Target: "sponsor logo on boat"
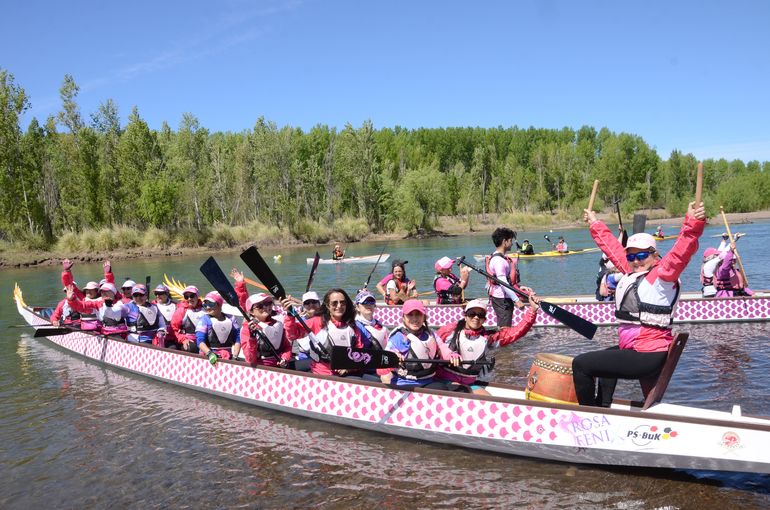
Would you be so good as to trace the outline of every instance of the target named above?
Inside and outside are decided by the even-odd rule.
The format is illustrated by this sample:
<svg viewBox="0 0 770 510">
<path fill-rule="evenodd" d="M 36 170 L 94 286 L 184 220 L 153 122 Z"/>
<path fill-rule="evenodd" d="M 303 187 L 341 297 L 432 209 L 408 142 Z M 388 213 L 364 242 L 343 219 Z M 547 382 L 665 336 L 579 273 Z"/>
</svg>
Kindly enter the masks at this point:
<svg viewBox="0 0 770 510">
<path fill-rule="evenodd" d="M 721 439 L 720 446 L 728 450 L 736 450 L 742 448 L 741 442 L 740 438 L 736 432 L 728 431 L 723 434 Z"/>
<path fill-rule="evenodd" d="M 637 446 L 646 446 L 654 442 L 664 441 L 678 437 L 678 433 L 670 427 L 661 428 L 654 425 L 640 425 L 634 429 L 627 431 L 627 438 L 630 438 L 633 444 Z"/>
<path fill-rule="evenodd" d="M 573 436 L 576 446 L 581 447 L 588 447 L 607 442 L 611 442 L 611 438 L 609 433 L 610 423 L 607 417 L 598 415 L 590 417 L 583 417 L 573 413 L 569 420 L 562 421 L 561 426 Z"/>
</svg>

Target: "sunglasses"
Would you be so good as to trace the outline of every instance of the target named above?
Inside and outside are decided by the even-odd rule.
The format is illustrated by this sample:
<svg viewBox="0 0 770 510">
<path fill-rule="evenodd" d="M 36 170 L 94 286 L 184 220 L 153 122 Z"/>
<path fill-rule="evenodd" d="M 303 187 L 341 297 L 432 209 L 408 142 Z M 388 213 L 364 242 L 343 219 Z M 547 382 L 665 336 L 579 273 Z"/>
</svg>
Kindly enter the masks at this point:
<svg viewBox="0 0 770 510">
<path fill-rule="evenodd" d="M 145 294 L 141 293 L 135 293 L 131 295 L 135 298 L 141 296 L 145 296 Z"/>
<path fill-rule="evenodd" d="M 329 304 L 330 307 L 337 307 L 346 306 L 346 302 L 343 300 L 339 300 L 341 301 L 330 301 Z"/>
<path fill-rule="evenodd" d="M 312 306 L 320 306 L 320 301 L 318 300 L 308 300 L 303 302 L 303 306 L 305 307 Z"/>
<path fill-rule="evenodd" d="M 644 251 L 633 254 L 626 254 L 626 259 L 628 262 L 632 262 L 635 260 L 640 262 L 645 260 L 654 252 L 647 251 Z"/>
<path fill-rule="evenodd" d="M 153 293 L 157 296 L 165 295 L 168 295 L 168 293 L 164 291 L 163 292 L 157 291 Z"/>
<path fill-rule="evenodd" d="M 268 309 L 272 308 L 274 302 L 270 301 L 263 301 L 265 302 L 258 303 L 253 305 L 252 308 L 264 309 Z"/>
<path fill-rule="evenodd" d="M 466 313 L 466 317 L 470 319 L 476 318 L 483 319 L 481 320 L 486 319 L 486 312 L 482 312 L 470 311 Z"/>
<path fill-rule="evenodd" d="M 182 296 L 186 299 L 192 299 L 197 298 L 197 294 L 196 294 L 187 293 Z"/>
<path fill-rule="evenodd" d="M 364 306 L 375 306 L 376 304 L 376 300 L 374 300 L 368 299 L 358 304 L 360 304 Z"/>
<path fill-rule="evenodd" d="M 206 309 L 211 309 L 215 308 L 216 304 L 216 303 L 208 301 L 204 301 L 202 304 L 202 307 Z"/>
</svg>

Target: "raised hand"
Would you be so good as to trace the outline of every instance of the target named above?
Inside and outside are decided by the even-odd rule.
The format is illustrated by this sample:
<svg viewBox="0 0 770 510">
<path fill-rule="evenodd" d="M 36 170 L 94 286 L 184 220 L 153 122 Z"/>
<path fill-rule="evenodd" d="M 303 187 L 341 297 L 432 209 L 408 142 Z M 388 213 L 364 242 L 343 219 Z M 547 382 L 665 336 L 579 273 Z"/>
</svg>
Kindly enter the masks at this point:
<svg viewBox="0 0 770 510">
<path fill-rule="evenodd" d="M 232 268 L 230 275 L 234 280 L 234 281 L 238 283 L 242 283 L 244 280 L 244 273 L 240 271 L 236 268 Z"/>
<path fill-rule="evenodd" d="M 702 221 L 706 220 L 706 215 L 705 208 L 702 202 L 696 206 L 695 202 L 690 202 L 688 205 L 687 215 L 694 218 Z"/>
<path fill-rule="evenodd" d="M 64 259 L 62 262 L 63 270 L 68 271 L 70 271 L 73 265 L 73 262 L 69 259 Z"/>
<path fill-rule="evenodd" d="M 111 273 L 111 264 L 109 260 L 105 260 L 103 264 L 104 273 Z"/>
<path fill-rule="evenodd" d="M 592 210 L 584 209 L 583 220 L 589 225 L 594 222 L 597 221 L 596 213 Z"/>
</svg>

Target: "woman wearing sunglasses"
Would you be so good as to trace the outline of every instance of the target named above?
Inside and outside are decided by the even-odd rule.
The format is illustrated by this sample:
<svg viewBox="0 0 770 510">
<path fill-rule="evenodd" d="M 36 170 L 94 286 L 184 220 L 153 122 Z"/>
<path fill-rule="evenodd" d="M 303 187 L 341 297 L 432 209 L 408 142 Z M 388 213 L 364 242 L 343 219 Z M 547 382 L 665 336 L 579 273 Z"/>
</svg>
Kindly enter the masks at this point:
<svg viewBox="0 0 770 510">
<path fill-rule="evenodd" d="M 438 344 L 442 358 L 451 360 L 449 366 L 438 366 L 435 378 L 439 381 L 464 385 L 470 387 L 473 393 L 486 395 L 490 395 L 484 388 L 484 384 L 477 384 L 477 379 L 482 370 L 483 365 L 473 364 L 461 364 L 461 361 L 494 362 L 491 351 L 512 343 L 526 335 L 535 322 L 539 308 L 539 300 L 533 296 L 530 296 L 528 309 L 519 323 L 512 327 L 504 327 L 495 332 L 485 329 L 484 324 L 487 314 L 487 300 L 476 299 L 468 302 L 465 308 L 464 320 L 441 327 L 436 334 L 439 340 Z"/>
<path fill-rule="evenodd" d="M 623 275 L 617 285 L 615 297 L 615 315 L 618 321 L 619 345 L 603 350 L 590 352 L 579 355 L 573 359 L 573 377 L 579 404 L 610 407 L 618 378 L 644 380 L 656 378 L 666 358 L 669 346 L 673 340 L 672 326 L 674 311 L 680 292 L 679 277 L 698 248 L 698 240 L 705 226 L 706 215 L 703 203 L 691 202 L 679 236 L 671 250 L 662 258 L 658 252 L 655 239 L 650 234 L 642 233 L 632 235 L 624 248 L 605 224 L 597 219 L 594 211 L 584 210 L 584 219 L 589 225 L 590 233 L 597 244 Z M 598 391 L 593 378 L 598 378 Z"/>
<path fill-rule="evenodd" d="M 183 300 L 178 303 L 171 321 L 171 328 L 176 344 L 168 342 L 167 347 L 194 353 L 198 352 L 196 340 L 195 328 L 200 318 L 204 315 L 204 311 L 197 287 L 190 285 L 183 290 Z"/>
<path fill-rule="evenodd" d="M 285 331 L 283 322 L 275 319 L 274 300 L 268 293 L 258 293 L 249 296 L 245 303 L 245 309 L 249 311 L 251 318 L 247 327 L 243 327 L 240 334 L 243 353 L 246 361 L 252 365 L 278 366 L 285 367 L 291 359 L 292 353 L 292 346 Z"/>
<path fill-rule="evenodd" d="M 222 308 L 224 300 L 218 292 L 212 291 L 205 295 L 202 304 L 204 313 L 198 321 L 195 331 L 197 347 L 203 356 L 207 358 L 212 365 L 216 364 L 218 358 L 227 359 L 234 359 L 238 357 L 241 348 L 240 331 L 240 325 L 234 316 L 223 313 Z"/>
</svg>

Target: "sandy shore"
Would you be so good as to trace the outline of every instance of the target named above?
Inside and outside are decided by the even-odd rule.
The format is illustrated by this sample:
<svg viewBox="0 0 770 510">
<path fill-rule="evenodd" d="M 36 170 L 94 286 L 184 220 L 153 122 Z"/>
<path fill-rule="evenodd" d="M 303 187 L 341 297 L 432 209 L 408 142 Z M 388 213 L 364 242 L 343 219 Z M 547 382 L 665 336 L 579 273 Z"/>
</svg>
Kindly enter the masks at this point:
<svg viewBox="0 0 770 510">
<path fill-rule="evenodd" d="M 141 248 L 99 253 L 62 254 L 51 252 L 0 252 L 0 270 L 10 268 L 58 265 L 64 257 L 81 263 L 145 258 L 170 257 L 238 251 L 245 249 L 248 245 L 243 245 L 225 249 L 213 249 L 205 247 L 191 248 L 172 248 L 161 250 L 152 250 Z M 497 216 L 490 215 L 485 222 L 478 221 L 474 226 L 473 231 L 469 231 L 467 224 L 459 217 L 442 218 L 436 232 L 428 234 L 429 236 L 480 235 L 489 235 L 492 230 L 497 227 Z M 651 232 L 659 225 L 677 226 L 682 223 L 683 217 L 661 217 L 665 212 L 661 210 L 639 211 L 648 215 L 647 230 Z M 759 220 L 770 220 L 770 210 L 747 213 L 727 213 L 727 219 L 731 226 L 749 223 Z M 557 222 L 547 226 L 527 226 L 527 230 L 550 229 L 557 230 L 584 227 L 584 222 L 577 220 Z M 369 235 L 362 241 L 405 239 L 404 233 L 391 233 L 389 234 Z M 617 224 L 617 218 L 614 213 L 603 213 L 598 215 L 600 219 L 611 224 Z M 278 248 L 302 246 L 304 244 L 298 242 L 274 246 Z M 709 218 L 709 224 L 722 225 L 721 217 Z M 324 250 L 330 251 L 332 243 L 324 245 Z M 515 230 L 524 228 L 520 226 L 508 225 Z M 629 218 L 624 224 L 630 229 L 631 223 Z"/>
</svg>

